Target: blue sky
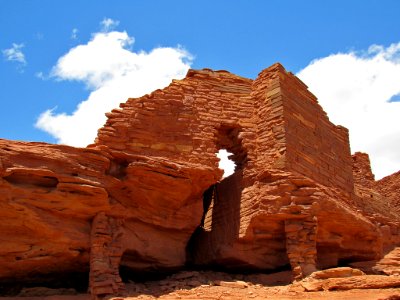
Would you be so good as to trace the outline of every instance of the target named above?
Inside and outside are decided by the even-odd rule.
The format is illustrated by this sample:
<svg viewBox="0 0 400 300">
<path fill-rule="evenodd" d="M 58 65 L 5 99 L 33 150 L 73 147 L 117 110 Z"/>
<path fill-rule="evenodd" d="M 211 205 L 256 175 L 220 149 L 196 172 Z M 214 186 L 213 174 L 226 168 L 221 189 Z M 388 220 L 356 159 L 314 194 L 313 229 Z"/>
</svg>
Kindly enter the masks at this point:
<svg viewBox="0 0 400 300">
<path fill-rule="evenodd" d="M 239 1 L 150 1 L 108 1 L 0 0 L 0 78 L 1 84 L 0 137 L 8 139 L 67 143 L 82 146 L 86 140 L 75 140 L 92 116 L 87 112 L 93 110 L 102 115 L 98 103 L 116 93 L 116 104 L 128 97 L 134 97 L 160 86 L 165 86 L 172 77 L 181 78 L 189 66 L 196 69 L 205 68 L 222 69 L 254 79 L 261 70 L 278 61 L 301 78 L 317 96 L 333 122 L 348 127 L 351 132 L 352 151 L 369 151 L 375 173 L 380 177 L 400 169 L 400 125 L 398 121 L 400 90 L 400 1 L 393 0 L 313 1 Z M 149 76 L 150 71 L 155 72 L 154 66 L 157 59 L 170 62 L 160 65 L 160 74 Z M 85 101 L 87 110 L 70 118 Z M 126 87 L 127 79 L 139 88 Z M 132 72 L 138 66 L 142 73 Z M 78 124 L 75 130 L 71 129 L 73 124 Z M 126 70 L 118 69 L 122 64 Z M 128 78 L 126 72 L 131 72 Z"/>
</svg>

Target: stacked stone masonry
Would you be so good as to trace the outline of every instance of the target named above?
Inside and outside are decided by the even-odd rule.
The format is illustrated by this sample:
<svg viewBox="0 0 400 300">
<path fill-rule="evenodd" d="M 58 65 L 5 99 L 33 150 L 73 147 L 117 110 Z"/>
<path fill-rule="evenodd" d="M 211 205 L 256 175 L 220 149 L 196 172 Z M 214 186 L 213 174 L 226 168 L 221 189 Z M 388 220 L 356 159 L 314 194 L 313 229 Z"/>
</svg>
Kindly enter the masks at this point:
<svg viewBox="0 0 400 300">
<path fill-rule="evenodd" d="M 373 187 L 375 183 L 375 178 L 373 173 L 372 173 L 369 156 L 365 153 L 357 152 L 352 156 L 353 162 L 352 166 L 353 168 L 353 173 L 354 183 L 360 186 L 369 188 L 373 188 Z"/>
<path fill-rule="evenodd" d="M 95 142 L 86 148 L 79 148 L 41 143 L 29 143 L 0 140 L 0 216 L 7 221 L 0 224 L 0 282 L 28 281 L 35 276 L 47 276 L 53 278 L 70 271 L 89 273 L 89 287 L 94 299 L 124 293 L 124 286 L 119 273 L 122 267 L 136 274 L 179 270 L 189 265 L 206 268 L 216 266 L 231 270 L 262 271 L 291 268 L 296 281 L 314 271 L 345 263 L 378 259 L 387 248 L 400 243 L 399 186 L 400 179 L 397 173 L 376 182 L 371 171 L 368 156 L 358 153 L 351 157 L 347 129 L 332 124 L 304 83 L 278 63 L 261 72 L 254 81 L 224 71 L 190 70 L 184 79 L 174 81 L 167 87 L 139 98 L 132 98 L 107 114 L 107 122 L 99 131 Z M 216 155 L 219 149 L 227 149 L 236 165 L 235 173 L 223 180 Z"/>
<path fill-rule="evenodd" d="M 91 294 L 101 296 L 106 295 L 119 294 L 124 291 L 124 286 L 119 275 L 119 268 L 122 255 L 122 247 L 120 242 L 122 225 L 120 221 L 106 216 L 104 212 L 101 212 L 96 215 L 92 223 L 91 236 L 90 267 L 90 290 Z"/>
<path fill-rule="evenodd" d="M 316 249 L 317 223 L 317 217 L 310 215 L 301 220 L 297 220 L 289 219 L 285 221 L 286 249 L 293 272 L 294 279 L 301 279 L 316 271 L 317 252 Z"/>
</svg>

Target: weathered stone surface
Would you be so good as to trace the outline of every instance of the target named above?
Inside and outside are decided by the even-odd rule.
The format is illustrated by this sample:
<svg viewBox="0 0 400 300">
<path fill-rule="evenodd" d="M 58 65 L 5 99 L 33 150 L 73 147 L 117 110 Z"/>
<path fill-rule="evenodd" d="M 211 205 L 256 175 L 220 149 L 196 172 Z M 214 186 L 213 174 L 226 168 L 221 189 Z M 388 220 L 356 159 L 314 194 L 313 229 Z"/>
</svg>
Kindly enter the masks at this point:
<svg viewBox="0 0 400 300">
<path fill-rule="evenodd" d="M 333 268 L 315 272 L 310 275 L 310 278 L 317 279 L 318 279 L 339 278 L 364 275 L 366 274 L 360 270 L 351 268 L 349 267 L 340 267 L 336 268 Z"/>
<path fill-rule="evenodd" d="M 367 276 L 357 276 L 341 278 L 332 278 L 320 281 L 320 280 L 303 281 L 299 284 L 308 292 L 328 290 L 340 290 L 363 289 L 395 288 L 400 287 L 400 277 L 396 276 L 372 275 Z"/>
<path fill-rule="evenodd" d="M 351 157 L 347 129 L 331 123 L 315 97 L 297 77 L 277 63 L 261 72 L 256 80 L 245 79 L 225 71 L 190 70 L 185 79 L 173 82 L 166 88 L 138 98 L 130 99 L 108 114 L 105 126 L 100 129 L 95 143 L 82 149 L 65 146 L 0 140 L 0 215 L 4 221 L 0 223 L 0 280 L 27 280 L 33 276 L 50 276 L 71 271 L 90 272 L 90 291 L 97 296 L 122 293 L 124 289 L 119 272 L 121 267 L 134 272 L 174 271 L 188 264 L 204 266 L 215 265 L 233 270 L 272 270 L 291 266 L 294 280 L 300 280 L 320 268 L 326 268 L 349 262 L 377 260 L 393 245 L 400 244 L 399 213 L 393 209 L 398 203 L 398 178 L 396 174 L 376 182 L 370 169 L 368 157 L 359 153 Z M 227 148 L 236 164 L 235 174 L 222 180 L 216 151 Z"/>
<path fill-rule="evenodd" d="M 237 280 L 238 281 L 223 281 L 218 280 L 213 282 L 213 284 L 220 286 L 222 286 L 234 288 L 247 288 L 248 286 L 248 284 L 246 282 Z"/>
<path fill-rule="evenodd" d="M 0 216 L 2 220 L 0 224 L 0 278 L 28 278 L 36 273 L 52 273 L 74 271 L 87 271 L 89 267 L 88 262 L 90 250 L 90 219 L 99 211 L 108 211 L 110 207 L 108 196 L 105 186 L 105 172 L 109 163 L 109 159 L 98 151 L 90 149 L 76 149 L 71 147 L 50 145 L 39 143 L 25 143 L 0 140 L 1 177 L 0 182 Z"/>
<path fill-rule="evenodd" d="M 350 263 L 350 266 L 355 267 L 353 268 L 358 268 L 368 274 L 372 274 L 379 275 L 377 274 L 392 275 L 400 275 L 400 247 L 397 247 L 385 254 L 382 258 L 378 260 L 368 261 L 363 261 Z"/>
</svg>

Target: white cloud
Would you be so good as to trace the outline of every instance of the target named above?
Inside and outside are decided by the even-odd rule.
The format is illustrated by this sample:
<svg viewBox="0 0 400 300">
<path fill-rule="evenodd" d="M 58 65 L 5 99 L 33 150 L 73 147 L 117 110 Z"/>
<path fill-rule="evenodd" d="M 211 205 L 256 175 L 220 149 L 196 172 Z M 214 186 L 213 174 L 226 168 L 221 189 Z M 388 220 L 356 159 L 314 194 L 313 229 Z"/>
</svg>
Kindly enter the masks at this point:
<svg viewBox="0 0 400 300">
<path fill-rule="evenodd" d="M 107 32 L 111 30 L 116 28 L 119 24 L 119 21 L 111 19 L 112 18 L 104 18 L 101 23 L 102 29 L 103 32 Z"/>
<path fill-rule="evenodd" d="M 24 53 L 22 51 L 23 46 L 24 48 L 24 44 L 23 43 L 19 44 L 13 43 L 11 48 L 2 50 L 3 55 L 7 61 L 13 61 L 19 63 L 23 65 L 26 65 L 26 61 Z"/>
<path fill-rule="evenodd" d="M 127 48 L 132 45 L 134 40 L 125 32 L 97 32 L 88 43 L 76 46 L 58 60 L 51 73 L 57 80 L 72 80 L 84 82 L 91 92 L 87 99 L 81 102 L 72 114 L 56 113 L 55 109 L 50 109 L 41 114 L 35 126 L 49 133 L 57 139 L 59 143 L 77 146 L 85 146 L 93 141 L 97 134 L 97 129 L 104 125 L 106 118 L 104 114 L 119 106 L 119 103 L 124 102 L 130 97 L 139 97 L 156 89 L 165 87 L 174 79 L 183 78 L 190 66 L 191 58 L 190 54 L 181 48 L 156 48 L 149 52 L 140 51 L 135 52 Z"/>
<path fill-rule="evenodd" d="M 77 28 L 73 28 L 72 32 L 71 33 L 71 39 L 76 40 L 78 36 L 77 35 L 79 31 Z"/>
<path fill-rule="evenodd" d="M 400 102 L 392 102 L 400 93 L 400 42 L 386 48 L 379 45 L 373 45 L 366 51 L 361 53 L 353 52 L 335 54 L 315 60 L 297 74 L 309 87 L 312 92 L 318 97 L 320 103 L 333 123 L 342 125 L 348 128 L 350 132 L 350 141 L 352 152 L 361 151 L 369 153 L 373 171 L 378 179 L 400 170 Z"/>
</svg>

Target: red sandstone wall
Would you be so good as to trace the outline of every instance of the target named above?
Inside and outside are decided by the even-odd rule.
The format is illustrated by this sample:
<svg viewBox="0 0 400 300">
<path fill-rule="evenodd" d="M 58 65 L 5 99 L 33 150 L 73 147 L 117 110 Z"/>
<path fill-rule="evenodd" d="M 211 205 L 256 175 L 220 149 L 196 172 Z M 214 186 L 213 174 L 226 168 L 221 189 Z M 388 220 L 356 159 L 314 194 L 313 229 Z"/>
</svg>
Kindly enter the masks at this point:
<svg viewBox="0 0 400 300">
<path fill-rule="evenodd" d="M 318 104 L 316 98 L 298 78 L 284 70 L 280 64 L 276 64 L 261 72 L 255 82 L 223 71 L 214 72 L 210 70 L 190 71 L 184 80 L 174 82 L 164 90 L 158 90 L 149 95 L 135 99 L 130 99 L 118 109 L 109 114 L 106 126 L 99 130 L 97 144 L 104 144 L 114 151 L 116 155 L 137 154 L 149 156 L 166 156 L 171 159 L 196 163 L 216 169 L 218 161 L 215 155 L 219 148 L 232 148 L 237 160 L 245 158 L 247 164 L 246 173 L 265 168 L 276 168 L 294 171 L 309 177 L 324 185 L 334 186 L 349 192 L 353 191 L 352 159 L 350 153 L 347 129 L 331 123 L 326 114 Z M 234 145 L 223 139 L 234 129 L 237 135 Z"/>
<path fill-rule="evenodd" d="M 280 64 L 275 64 L 260 73 L 258 77 L 253 84 L 252 96 L 255 100 L 255 105 L 257 112 L 257 156 L 258 168 L 276 168 L 297 172 L 325 185 L 337 187 L 349 192 L 353 192 L 352 161 L 349 145 L 348 132 L 345 128 L 332 124 L 318 103 L 316 97 L 307 90 L 307 86 L 292 74 L 287 72 Z"/>
<path fill-rule="evenodd" d="M 336 126 L 330 122 L 326 114 L 318 103 L 316 97 L 308 91 L 306 86 L 296 77 L 292 74 L 287 72 L 281 66 L 280 75 L 280 90 L 284 113 L 285 125 L 286 151 L 286 170 L 295 171 L 309 177 L 322 184 L 337 187 L 351 193 L 353 189 L 352 159 L 349 145 L 348 130 L 340 126 Z"/>
<path fill-rule="evenodd" d="M 129 99 L 127 103 L 120 105 L 122 109 L 114 110 L 109 114 L 107 123 L 99 132 L 96 144 L 106 145 L 113 151 L 115 155 L 136 154 L 154 157 L 167 157 L 173 160 L 195 163 L 210 167 L 215 170 L 218 165 L 218 160 L 215 154 L 221 146 L 229 147 L 222 139 L 220 130 L 221 126 L 227 129 L 236 128 L 240 134 L 239 141 L 244 150 L 248 146 L 250 153 L 254 146 L 254 123 L 252 119 L 254 108 L 253 102 L 250 96 L 252 80 L 243 78 L 224 71 L 214 72 L 210 70 L 190 71 L 186 79 L 179 81 L 175 81 L 168 87 L 137 99 Z M 251 152 L 248 157 L 253 157 Z"/>
<path fill-rule="evenodd" d="M 400 171 L 397 172 L 385 177 L 376 182 L 376 189 L 383 195 L 389 198 L 392 206 L 397 212 L 400 212 Z"/>
<path fill-rule="evenodd" d="M 259 169 L 266 168 L 284 168 L 285 164 L 286 141 L 284 127 L 284 115 L 282 98 L 280 86 L 280 72 L 284 68 L 278 64 L 274 64 L 259 74 L 258 78 L 254 81 L 252 91 L 252 97 L 254 98 L 257 115 L 257 161 Z"/>
<path fill-rule="evenodd" d="M 359 152 L 356 152 L 353 156 L 352 154 L 353 163 L 352 167 L 353 169 L 353 173 L 354 183 L 360 185 L 364 187 L 373 188 L 375 184 L 375 178 L 373 173 L 372 173 L 369 156 L 368 154 Z"/>
</svg>

